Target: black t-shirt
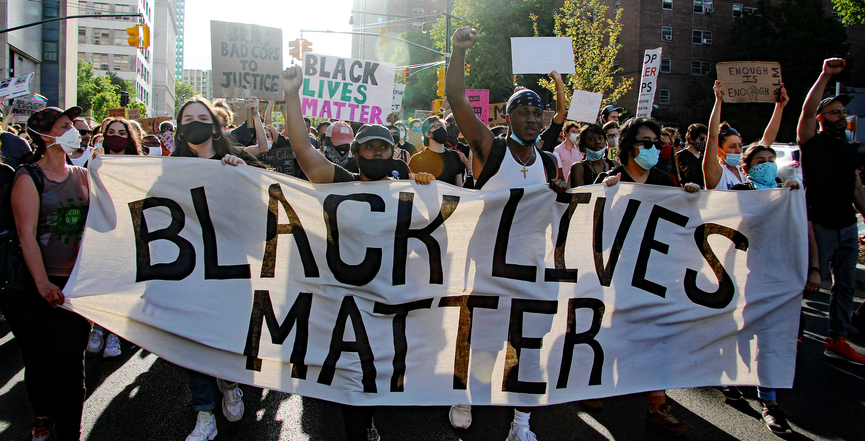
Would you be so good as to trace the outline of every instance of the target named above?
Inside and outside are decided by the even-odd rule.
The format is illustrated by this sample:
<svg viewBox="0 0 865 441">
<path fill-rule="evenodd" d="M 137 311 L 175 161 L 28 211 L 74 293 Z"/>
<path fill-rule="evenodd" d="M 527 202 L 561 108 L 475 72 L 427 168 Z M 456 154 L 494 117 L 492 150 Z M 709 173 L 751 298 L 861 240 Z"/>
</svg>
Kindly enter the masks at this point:
<svg viewBox="0 0 865 441">
<path fill-rule="evenodd" d="M 555 148 L 560 142 L 558 138 L 562 131 L 564 123 L 557 123 L 554 121 L 552 121 L 549 127 L 542 132 L 540 136 L 543 141 L 542 151 L 553 152 Z"/>
<path fill-rule="evenodd" d="M 856 171 L 860 164 L 856 150 L 844 140 L 832 137 L 824 132 L 818 132 L 814 137 L 801 146 L 801 160 L 809 220 L 826 228 L 838 230 L 857 223 L 853 205 Z"/>
<path fill-rule="evenodd" d="M 10 132 L 2 132 L 0 135 L 0 150 L 2 150 L 3 162 L 9 165 L 13 170 L 17 168 L 20 163 L 20 158 L 32 151 L 28 143 L 22 138 Z"/>
<path fill-rule="evenodd" d="M 675 186 L 675 185 L 671 177 L 665 172 L 653 167 L 653 168 L 649 170 L 649 174 L 644 184 L 652 185 Z M 635 182 L 633 178 L 628 174 L 624 166 L 619 166 L 608 172 L 600 173 L 594 183 L 601 183 L 607 176 L 615 176 L 621 172 L 621 177 L 620 182 Z"/>
<path fill-rule="evenodd" d="M 409 156 L 413 155 L 418 152 L 417 151 L 416 146 L 412 143 L 406 140 L 404 144 L 400 144 L 399 147 L 409 152 Z"/>
<path fill-rule="evenodd" d="M 8 165 L 0 162 L 0 231 L 14 228 L 14 221 L 11 206 L 11 193 L 14 182 L 14 178 L 16 173 L 14 169 Z"/>
<path fill-rule="evenodd" d="M 413 173 L 424 172 L 433 174 L 437 180 L 456 185 L 456 178 L 464 173 L 465 167 L 459 155 L 455 150 L 447 149 L 442 153 L 434 152 L 428 148 L 425 149 L 411 157 L 410 162 L 410 168 Z"/>
<path fill-rule="evenodd" d="M 356 172 L 352 172 L 340 166 L 335 164 L 333 183 L 347 182 L 360 181 L 360 174 Z M 398 173 L 395 179 L 401 179 L 399 180 L 409 179 L 409 167 L 404 161 L 396 159 L 394 161 L 394 171 Z"/>
<path fill-rule="evenodd" d="M 688 183 L 694 183 L 699 185 L 701 189 L 705 187 L 704 178 L 702 167 L 702 155 L 699 157 L 695 156 L 692 152 L 684 148 L 675 155 L 678 163 L 678 169 L 679 183 L 683 186 Z"/>
</svg>

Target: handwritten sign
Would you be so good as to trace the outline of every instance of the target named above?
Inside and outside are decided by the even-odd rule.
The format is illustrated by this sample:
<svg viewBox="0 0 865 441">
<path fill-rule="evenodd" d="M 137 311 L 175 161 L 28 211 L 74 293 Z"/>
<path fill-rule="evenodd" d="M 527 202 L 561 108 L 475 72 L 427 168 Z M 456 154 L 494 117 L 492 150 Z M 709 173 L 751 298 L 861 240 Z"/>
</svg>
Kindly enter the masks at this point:
<svg viewBox="0 0 865 441">
<path fill-rule="evenodd" d="M 111 118 L 126 118 L 126 108 L 120 108 L 108 109 L 108 116 Z"/>
<path fill-rule="evenodd" d="M 728 103 L 759 102 L 777 102 L 782 84 L 780 63 L 774 62 L 726 62 L 717 64 L 718 79 L 722 82 L 725 88 L 723 102 Z"/>
<path fill-rule="evenodd" d="M 296 176 L 297 174 L 295 168 L 295 156 L 293 150 L 290 146 L 278 146 L 274 145 L 274 148 L 258 156 L 259 161 L 269 166 L 277 172 L 292 176 Z"/>
<path fill-rule="evenodd" d="M 567 116 L 569 120 L 591 123 L 594 123 L 597 119 L 598 113 L 603 99 L 603 95 L 599 93 L 590 92 L 578 90 L 574 90 Z"/>
<path fill-rule="evenodd" d="M 14 117 L 28 117 L 34 113 L 45 108 L 48 104 L 44 101 L 38 100 L 34 100 L 27 98 L 18 98 L 13 101 L 12 109 L 11 112 Z"/>
<path fill-rule="evenodd" d="M 343 120 L 374 124 L 384 124 L 393 102 L 394 78 L 396 68 L 394 64 L 309 53 L 303 57 L 303 85 L 299 93 L 302 103 L 302 112 L 304 116 Z"/>
<path fill-rule="evenodd" d="M 283 68 L 282 29 L 272 28 L 248 24 L 211 21 L 212 60 L 213 76 L 213 93 L 215 97 L 236 98 L 256 97 L 265 100 L 278 100 L 283 98 L 281 75 Z"/>
<path fill-rule="evenodd" d="M 392 101 L 391 112 L 399 112 L 401 109 L 406 86 L 405 84 L 394 84 L 393 94 Z"/>
<path fill-rule="evenodd" d="M 7 99 L 11 99 L 32 94 L 30 93 L 30 83 L 35 73 L 29 73 L 24 75 L 5 79 L 0 82 L 0 97 L 4 97 Z"/>
<path fill-rule="evenodd" d="M 139 119 L 141 118 L 141 114 L 140 109 L 136 108 L 128 108 L 127 112 L 129 120 L 130 119 Z"/>
<path fill-rule="evenodd" d="M 506 123 L 506 109 L 507 103 L 503 102 L 501 103 L 494 103 L 489 105 L 489 126 L 491 127 L 504 124 Z"/>
<path fill-rule="evenodd" d="M 555 70 L 560 74 L 575 73 L 573 46 L 570 37 L 511 37 L 511 50 L 513 74 L 547 74 Z"/>
<path fill-rule="evenodd" d="M 636 115 L 638 117 L 651 117 L 658 77 L 660 70 L 662 47 L 654 49 L 645 50 L 641 79 L 641 83 Z"/>
<path fill-rule="evenodd" d="M 159 133 L 159 127 L 162 122 L 167 121 L 171 121 L 173 118 L 166 116 L 161 116 L 163 117 L 136 119 L 142 126 L 145 132 L 153 134 Z"/>
<path fill-rule="evenodd" d="M 466 96 L 472 106 L 474 113 L 481 121 L 485 123 L 489 121 L 489 89 L 466 89 Z"/>
</svg>

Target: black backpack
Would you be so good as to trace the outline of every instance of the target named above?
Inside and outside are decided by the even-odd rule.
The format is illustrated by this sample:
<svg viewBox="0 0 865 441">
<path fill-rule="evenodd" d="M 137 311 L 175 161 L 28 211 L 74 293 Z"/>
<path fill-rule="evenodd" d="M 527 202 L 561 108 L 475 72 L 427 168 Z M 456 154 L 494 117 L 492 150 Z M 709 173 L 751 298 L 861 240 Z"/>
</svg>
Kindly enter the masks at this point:
<svg viewBox="0 0 865 441">
<path fill-rule="evenodd" d="M 23 288 L 25 278 L 27 274 L 27 268 L 23 257 L 11 207 L 11 192 L 15 179 L 0 186 L 0 221 L 5 227 L 0 233 L 0 293 L 16 290 Z M 40 198 L 44 188 L 44 175 L 40 168 L 34 164 L 21 164 L 18 169 L 23 169 L 31 176 Z"/>
<path fill-rule="evenodd" d="M 494 140 L 487 159 L 480 175 L 474 180 L 474 188 L 479 189 L 498 171 L 505 155 L 508 151 L 507 142 L 507 138 L 503 137 L 497 137 Z M 550 182 L 557 178 L 557 168 L 555 159 L 552 153 L 543 151 L 535 147 L 536 151 L 542 162 L 547 175 L 547 181 Z"/>
</svg>

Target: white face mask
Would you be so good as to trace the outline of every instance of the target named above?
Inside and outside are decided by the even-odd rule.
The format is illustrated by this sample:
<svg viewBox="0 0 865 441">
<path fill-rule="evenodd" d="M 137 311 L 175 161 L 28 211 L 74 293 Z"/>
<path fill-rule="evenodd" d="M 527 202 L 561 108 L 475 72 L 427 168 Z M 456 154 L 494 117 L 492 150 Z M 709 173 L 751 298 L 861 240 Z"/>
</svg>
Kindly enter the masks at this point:
<svg viewBox="0 0 865 441">
<path fill-rule="evenodd" d="M 78 151 L 81 143 L 81 136 L 77 129 L 72 127 L 60 136 L 55 136 L 43 134 L 31 129 L 30 130 L 39 135 L 54 138 L 55 142 L 46 146 L 46 149 L 56 144 L 62 148 L 66 154 L 70 154 L 76 151 Z"/>
<path fill-rule="evenodd" d="M 101 149 L 102 147 L 102 142 L 96 142 L 93 146 L 94 149 Z"/>
<path fill-rule="evenodd" d="M 268 140 L 268 142 L 267 140 L 268 150 L 272 149 L 273 145 L 273 141 L 272 140 Z"/>
<path fill-rule="evenodd" d="M 578 138 L 578 134 L 576 133 L 570 133 L 569 136 L 570 141 L 574 143 L 576 142 Z"/>
<path fill-rule="evenodd" d="M 611 147 L 616 147 L 618 144 L 618 137 L 611 137 L 613 138 L 608 138 L 608 145 Z"/>
</svg>

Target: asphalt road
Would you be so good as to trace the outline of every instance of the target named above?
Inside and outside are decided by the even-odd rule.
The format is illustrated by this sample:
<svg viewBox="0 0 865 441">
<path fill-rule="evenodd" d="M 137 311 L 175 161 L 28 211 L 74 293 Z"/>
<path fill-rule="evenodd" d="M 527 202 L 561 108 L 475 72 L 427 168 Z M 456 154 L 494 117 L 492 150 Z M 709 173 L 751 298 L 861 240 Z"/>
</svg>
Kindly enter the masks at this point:
<svg viewBox="0 0 865 441">
<path fill-rule="evenodd" d="M 123 355 L 115 359 L 87 356 L 86 368 L 88 398 L 85 405 L 82 428 L 82 440 L 183 440 L 194 426 L 196 414 L 192 408 L 185 370 L 127 342 L 123 342 Z M 778 390 L 778 399 L 795 432 L 786 439 L 840 440 L 865 440 L 865 367 L 827 358 L 822 353 L 828 326 L 828 292 L 822 291 L 803 300 L 805 338 L 798 352 L 795 384 L 793 390 Z M 340 406 L 328 402 L 242 385 L 246 410 L 244 418 L 236 423 L 228 423 L 217 410 L 218 440 L 344 440 Z M 531 425 L 539 440 L 659 440 L 669 438 L 644 427 L 646 393 L 603 399 L 604 410 L 589 413 L 574 403 L 546 407 L 533 411 Z M 744 387 L 747 405 L 736 408 L 725 404 L 721 393 L 713 388 L 668 390 L 675 416 L 691 428 L 687 435 L 678 439 L 707 440 L 777 440 L 760 422 L 760 408 L 754 387 Z M 469 430 L 456 431 L 449 426 L 446 407 L 406 407 L 381 407 L 376 414 L 375 421 L 383 440 L 502 440 L 506 438 L 513 410 L 503 407 L 476 407 L 473 412 L 473 425 Z M 18 346 L 5 321 L 0 319 L 0 441 L 27 439 L 33 417 L 23 383 L 23 370 Z M 847 341 L 860 352 L 865 352 L 865 337 L 853 331 Z M 865 286 L 859 285 L 857 303 L 862 301 Z"/>
</svg>

